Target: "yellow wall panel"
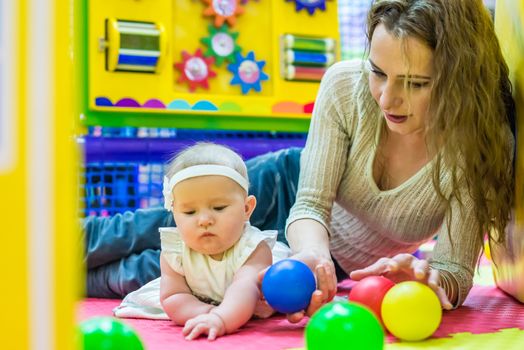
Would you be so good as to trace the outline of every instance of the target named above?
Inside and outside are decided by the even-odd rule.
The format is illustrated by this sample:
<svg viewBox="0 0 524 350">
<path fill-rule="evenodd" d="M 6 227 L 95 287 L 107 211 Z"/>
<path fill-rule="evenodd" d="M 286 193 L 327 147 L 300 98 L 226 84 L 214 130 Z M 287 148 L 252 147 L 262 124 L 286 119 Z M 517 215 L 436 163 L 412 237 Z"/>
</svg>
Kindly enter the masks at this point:
<svg viewBox="0 0 524 350">
<path fill-rule="evenodd" d="M 160 100 L 165 106 L 176 100 L 186 101 L 190 108 L 200 101 L 208 101 L 217 108 L 214 115 L 241 116 L 288 117 L 309 118 L 309 113 L 304 112 L 303 107 L 314 101 L 318 88 L 318 82 L 286 81 L 281 75 L 280 37 L 287 33 L 304 36 L 334 38 L 337 44 L 336 54 L 340 57 L 337 6 L 337 1 L 327 1 L 326 11 L 317 10 L 312 16 L 304 9 L 296 12 L 294 3 L 280 0 L 249 1 L 243 5 L 244 13 L 238 16 L 235 25 L 228 30 L 239 33 L 237 43 L 242 49 L 242 57 L 252 50 L 256 61 L 265 61 L 263 72 L 269 75 L 269 80 L 259 82 L 262 88 L 260 92 L 250 91 L 244 95 L 239 85 L 230 85 L 233 75 L 227 68 L 228 62 L 210 67 L 218 76 L 209 80 L 209 90 L 199 87 L 191 93 L 185 83 L 176 83 L 181 73 L 172 66 L 182 61 L 182 50 L 192 54 L 199 48 L 206 52 L 206 46 L 200 39 L 210 36 L 208 28 L 213 22 L 212 18 L 202 15 L 208 5 L 205 1 L 173 0 L 153 0 L 149 1 L 121 0 L 108 1 L 92 0 L 88 2 L 88 77 L 89 81 L 88 105 L 91 110 L 119 112 L 134 111 L 138 109 L 96 105 L 96 97 L 107 97 L 113 105 L 123 98 L 131 98 L 141 105 L 152 99 Z M 105 23 L 108 18 L 156 23 L 165 29 L 167 41 L 166 59 L 159 73 L 114 72 L 106 69 L 106 53 L 99 43 L 105 38 Z M 188 110 L 173 107 L 153 109 L 147 107 L 147 112 L 160 113 L 183 113 L 187 114 Z M 283 111 L 275 107 L 284 102 L 291 102 L 301 110 Z M 236 108 L 225 108 L 233 104 Z"/>
<path fill-rule="evenodd" d="M 0 180 L 3 250 L 0 256 L 3 283 L 0 289 L 0 297 L 3 302 L 0 323 L 0 341 L 3 349 L 74 349 L 77 338 L 75 307 L 80 295 L 80 288 L 83 275 L 80 267 L 81 251 L 77 214 L 78 168 L 76 147 L 74 142 L 75 126 L 79 114 L 77 89 L 73 84 L 73 37 L 73 9 L 74 0 L 21 0 L 1 2 L 0 21 L 1 33 L 9 36 L 14 44 L 8 51 L 3 46 L 0 68 L 8 67 L 13 78 L 8 89 L 0 88 L 0 100 L 13 102 L 14 107 L 7 116 L 13 142 L 9 147 L 13 160 L 9 166 L 0 165 Z M 6 16 L 9 16 L 9 28 L 4 27 Z M 0 74 L 0 79 L 5 79 L 6 74 Z"/>
<path fill-rule="evenodd" d="M 55 312 L 54 319 L 54 328 L 55 350 L 68 350 L 76 348 L 75 344 L 78 339 L 77 326 L 77 303 L 84 294 L 83 286 L 85 278 L 81 264 L 83 254 L 78 216 L 79 168 L 79 150 L 74 136 L 79 134 L 77 129 L 80 112 L 79 96 L 78 71 L 72 59 L 71 52 L 77 53 L 78 43 L 74 41 L 77 37 L 73 31 L 78 28 L 79 7 L 74 7 L 74 2 L 70 0 L 55 0 L 54 16 L 56 20 L 52 29 L 54 45 L 54 50 L 48 54 L 53 55 L 52 61 L 54 76 L 50 84 L 53 91 L 53 110 L 51 115 L 53 128 L 54 142 L 52 147 L 55 161 L 51 170 L 54 191 L 53 196 L 53 233 L 54 237 L 53 252 L 53 283 Z M 73 27 L 71 21 L 71 13 L 74 14 Z"/>
<path fill-rule="evenodd" d="M 0 31 L 2 36 L 11 33 L 19 33 L 16 37 L 10 36 L 11 50 L 3 51 L 6 55 L 2 57 L 0 64 L 2 69 L 9 68 L 13 77 L 10 81 L 6 81 L 7 77 L 2 70 L 0 78 L 10 89 L 1 89 L 1 101 L 10 100 L 12 108 L 7 115 L 2 115 L 2 128 L 7 128 L 12 137 L 10 144 L 2 144 L 11 159 L 8 165 L 4 161 L 0 167 L 0 192 L 3 198 L 0 202 L 0 208 L 2 227 L 3 246 L 10 249 L 4 249 L 0 257 L 0 266 L 2 266 L 2 288 L 0 288 L 0 298 L 3 302 L 0 318 L 0 341 L 3 348 L 18 349 L 27 349 L 29 345 L 29 328 L 28 287 L 27 272 L 28 268 L 27 231 L 27 212 L 26 199 L 27 195 L 26 180 L 26 163 L 24 158 L 26 137 L 24 130 L 26 129 L 25 112 L 25 106 L 22 98 L 25 88 L 25 75 L 24 64 L 25 50 L 26 24 L 24 20 L 27 8 L 25 1 L 1 3 L 0 22 L 2 28 L 8 31 Z M 2 38 L 0 50 L 7 50 L 5 37 Z M 3 108 L 0 113 L 6 113 Z"/>
</svg>

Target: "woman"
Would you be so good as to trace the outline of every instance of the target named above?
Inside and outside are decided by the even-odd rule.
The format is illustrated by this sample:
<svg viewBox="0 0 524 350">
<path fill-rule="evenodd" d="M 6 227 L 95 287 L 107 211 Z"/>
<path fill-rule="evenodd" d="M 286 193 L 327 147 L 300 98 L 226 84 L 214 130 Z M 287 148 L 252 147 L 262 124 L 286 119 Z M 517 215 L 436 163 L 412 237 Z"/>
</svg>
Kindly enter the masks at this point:
<svg viewBox="0 0 524 350">
<path fill-rule="evenodd" d="M 306 146 L 302 158 L 297 199 L 288 219 L 287 238 L 295 256 L 316 267 L 322 289 L 315 293 L 307 313 L 311 313 L 333 296 L 336 289 L 335 269 L 331 259 L 356 280 L 372 275 L 383 274 L 395 280 L 419 280 L 434 288 L 445 310 L 461 305 L 472 286 L 473 273 L 486 232 L 491 240 L 503 241 L 513 201 L 512 155 L 514 142 L 510 129 L 511 100 L 507 66 L 503 60 L 490 16 L 480 0 L 385 0 L 374 3 L 369 13 L 368 34 L 370 41 L 369 57 L 365 67 L 344 62 L 337 64 L 324 76 L 317 99 Z M 410 255 L 422 243 L 435 235 L 439 236 L 431 261 L 420 260 Z M 304 313 L 291 315 L 291 320 L 299 320 Z M 491 233 L 500 232 L 496 239 Z"/>
<path fill-rule="evenodd" d="M 370 10 L 368 23 L 369 59 L 364 62 L 342 62 L 333 66 L 324 76 L 315 105 L 307 142 L 300 161 L 300 176 L 296 200 L 287 220 L 286 236 L 295 258 L 305 262 L 317 273 L 318 287 L 307 310 L 288 316 L 290 322 L 297 322 L 306 314 L 311 314 L 335 295 L 337 278 L 350 277 L 357 280 L 369 275 L 385 275 L 395 280 L 419 280 L 433 287 L 445 309 L 460 306 L 471 288 L 473 272 L 486 231 L 494 239 L 502 241 L 513 201 L 512 155 L 514 142 L 510 129 L 513 108 L 507 67 L 502 57 L 490 16 L 480 0 L 385 0 L 376 2 Z M 290 151 L 269 155 L 247 162 L 250 177 L 254 182 L 249 190 L 260 200 L 251 223 L 262 229 L 283 228 L 282 219 L 293 202 L 299 151 Z M 435 235 L 439 237 L 431 261 L 419 260 L 410 254 Z M 104 251 L 101 237 L 99 229 L 87 229 L 89 252 Z M 120 245 L 128 255 L 155 245 L 155 237 L 147 245 L 138 239 Z M 110 273 L 103 265 L 98 272 L 100 276 L 120 278 L 119 272 Z M 123 267 L 133 256 L 120 260 L 124 255 L 113 255 L 116 264 Z M 136 216 L 128 216 L 132 227 L 142 226 Z M 152 231 L 161 224 L 153 220 L 147 228 Z M 156 211 L 157 218 L 161 222 L 163 213 Z M 109 227 L 99 221 L 98 228 Z M 495 239 L 490 232 L 500 232 Z"/>
</svg>

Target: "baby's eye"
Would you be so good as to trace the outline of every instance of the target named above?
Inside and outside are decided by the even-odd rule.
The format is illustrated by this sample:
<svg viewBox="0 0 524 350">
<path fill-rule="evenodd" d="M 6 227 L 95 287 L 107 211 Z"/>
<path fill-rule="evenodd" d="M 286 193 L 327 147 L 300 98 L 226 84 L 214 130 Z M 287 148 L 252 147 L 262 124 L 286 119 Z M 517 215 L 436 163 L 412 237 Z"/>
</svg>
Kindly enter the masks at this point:
<svg viewBox="0 0 524 350">
<path fill-rule="evenodd" d="M 195 211 L 193 210 L 190 210 L 182 212 L 186 215 L 191 215 L 195 214 Z"/>
<path fill-rule="evenodd" d="M 213 208 L 215 209 L 213 210 L 220 211 L 224 210 L 227 206 L 217 206 Z"/>
</svg>

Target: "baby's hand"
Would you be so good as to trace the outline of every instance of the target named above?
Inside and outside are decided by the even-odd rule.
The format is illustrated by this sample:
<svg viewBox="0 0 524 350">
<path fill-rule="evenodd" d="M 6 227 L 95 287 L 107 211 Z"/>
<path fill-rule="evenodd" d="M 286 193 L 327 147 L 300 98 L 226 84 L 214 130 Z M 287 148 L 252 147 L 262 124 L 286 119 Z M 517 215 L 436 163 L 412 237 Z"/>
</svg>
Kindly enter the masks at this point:
<svg viewBox="0 0 524 350">
<path fill-rule="evenodd" d="M 277 312 L 270 306 L 268 305 L 266 301 L 263 297 L 262 293 L 260 293 L 262 298 L 258 300 L 256 304 L 254 312 L 254 316 L 263 319 L 268 318 Z"/>
<path fill-rule="evenodd" d="M 215 340 L 216 338 L 225 334 L 225 325 L 222 319 L 218 314 L 212 312 L 208 312 L 210 313 L 200 315 L 186 321 L 185 325 L 182 332 L 186 340 L 192 340 L 198 337 L 203 334 L 208 334 L 208 340 Z"/>
<path fill-rule="evenodd" d="M 447 310 L 452 309 L 452 305 L 449 300 L 443 288 L 439 286 L 439 280 L 440 278 L 438 270 L 431 269 L 427 260 L 417 258 L 410 254 L 399 254 L 391 258 L 381 258 L 373 264 L 367 267 L 351 272 L 350 279 L 358 281 L 369 276 L 374 276 L 383 275 L 397 283 L 399 282 L 412 280 L 424 283 L 434 290 L 438 297 L 443 308 Z"/>
</svg>

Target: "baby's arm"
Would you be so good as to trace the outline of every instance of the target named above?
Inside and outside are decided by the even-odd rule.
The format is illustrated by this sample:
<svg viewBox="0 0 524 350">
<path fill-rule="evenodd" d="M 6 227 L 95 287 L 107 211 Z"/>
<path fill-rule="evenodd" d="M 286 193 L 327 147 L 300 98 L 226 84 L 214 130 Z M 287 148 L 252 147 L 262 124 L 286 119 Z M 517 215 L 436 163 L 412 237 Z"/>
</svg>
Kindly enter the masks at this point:
<svg viewBox="0 0 524 350">
<path fill-rule="evenodd" d="M 171 320 L 178 325 L 184 325 L 186 321 L 199 315 L 208 313 L 214 306 L 203 302 L 196 298 L 191 292 L 184 277 L 172 269 L 167 262 L 161 253 L 160 259 L 161 275 L 160 298 L 161 303 L 164 310 Z"/>
<path fill-rule="evenodd" d="M 186 339 L 193 339 L 197 337 L 201 334 L 209 333 L 209 339 L 214 339 L 216 335 L 222 335 L 219 333 L 231 333 L 235 331 L 247 322 L 252 316 L 254 312 L 256 304 L 260 297 L 257 282 L 258 273 L 272 263 L 272 255 L 270 249 L 266 242 L 261 242 L 245 263 L 235 274 L 232 284 L 227 288 L 222 303 L 209 312 L 209 320 L 205 321 L 198 318 L 187 322 L 184 328 L 183 333 L 187 336 Z M 222 323 L 224 328 L 222 332 L 210 329 L 207 323 Z"/>
<path fill-rule="evenodd" d="M 217 307 L 210 311 L 219 315 L 223 320 L 226 326 L 226 333 L 233 332 L 244 324 L 252 317 L 256 304 L 260 297 L 257 281 L 258 272 L 271 265 L 272 261 L 272 255 L 270 249 L 266 242 L 261 242 L 245 263 L 236 273 L 232 283 L 227 289 L 222 303 Z"/>
</svg>

